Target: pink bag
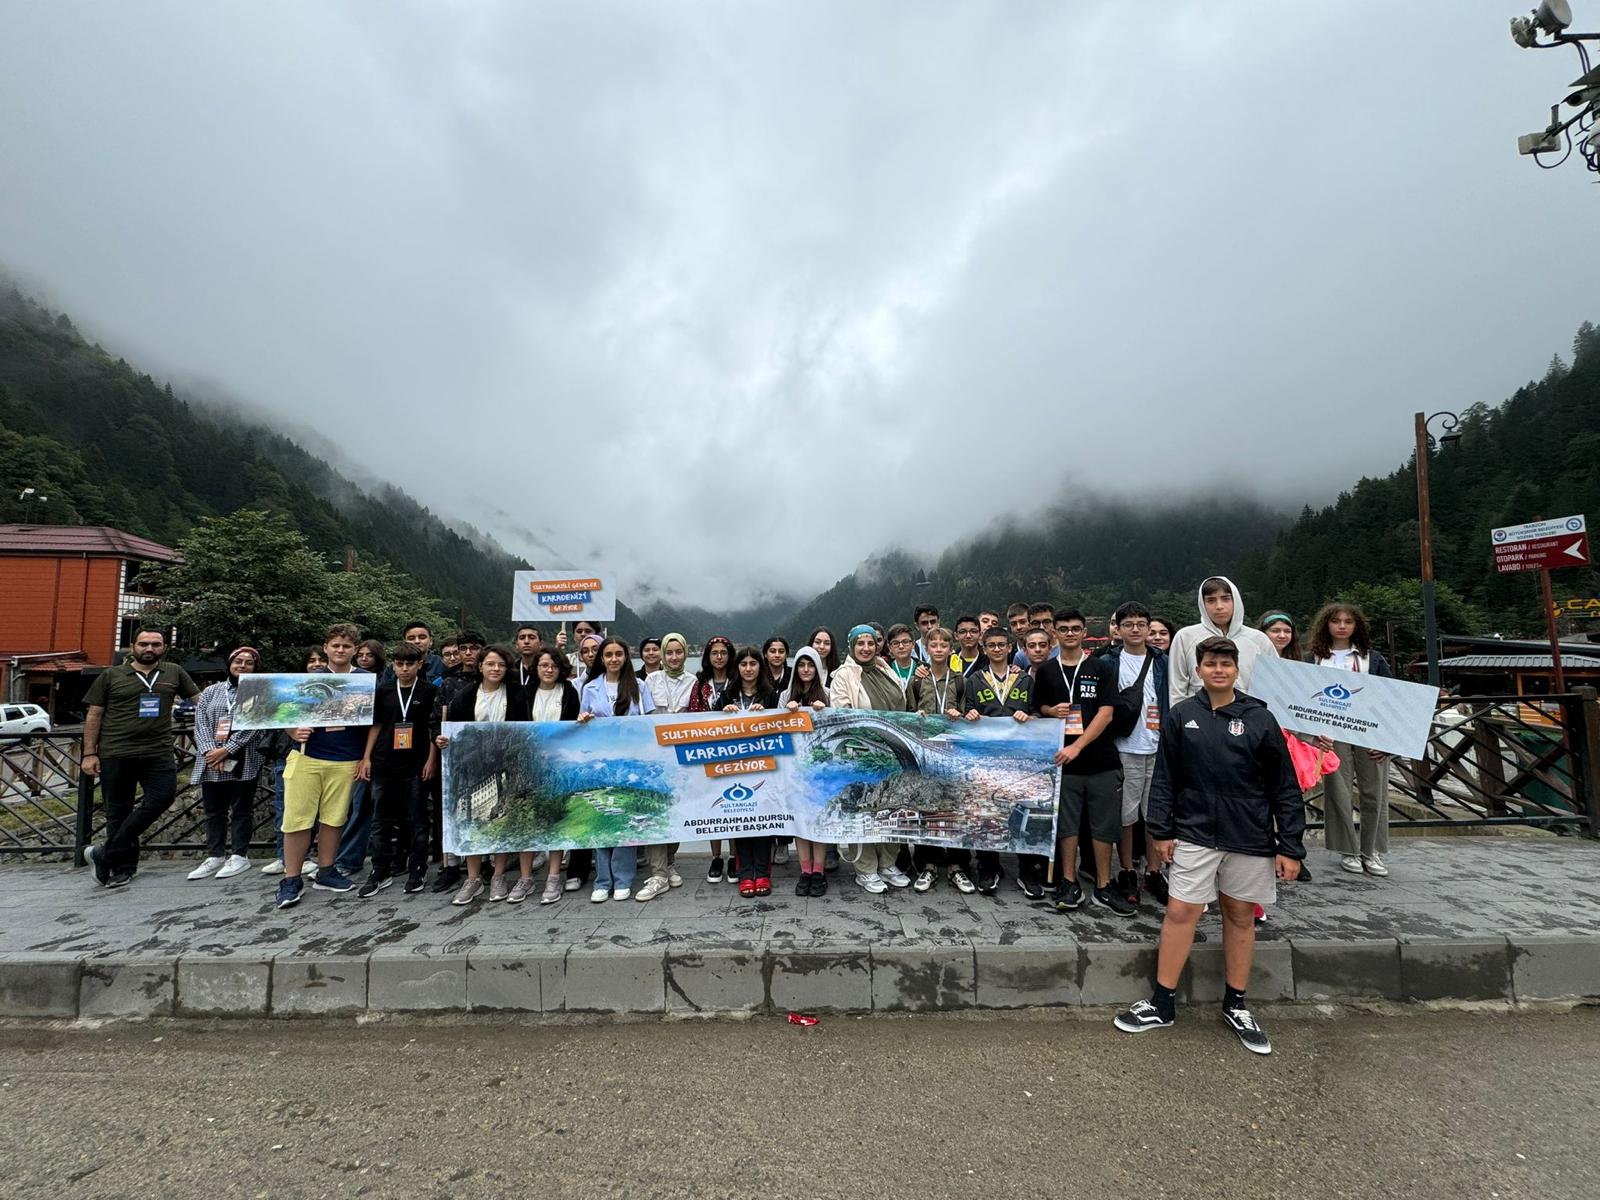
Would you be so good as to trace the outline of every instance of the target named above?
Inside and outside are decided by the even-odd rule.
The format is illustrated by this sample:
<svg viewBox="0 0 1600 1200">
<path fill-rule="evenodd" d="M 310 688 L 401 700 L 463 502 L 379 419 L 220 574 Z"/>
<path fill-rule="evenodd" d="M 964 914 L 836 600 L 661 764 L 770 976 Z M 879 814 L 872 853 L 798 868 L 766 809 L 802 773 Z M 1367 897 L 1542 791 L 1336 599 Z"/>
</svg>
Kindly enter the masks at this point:
<svg viewBox="0 0 1600 1200">
<path fill-rule="evenodd" d="M 1341 760 L 1331 751 L 1324 751 L 1303 741 L 1285 729 L 1284 734 L 1296 773 L 1298 783 L 1302 792 L 1308 791 L 1318 783 L 1322 777 L 1339 770 Z"/>
</svg>

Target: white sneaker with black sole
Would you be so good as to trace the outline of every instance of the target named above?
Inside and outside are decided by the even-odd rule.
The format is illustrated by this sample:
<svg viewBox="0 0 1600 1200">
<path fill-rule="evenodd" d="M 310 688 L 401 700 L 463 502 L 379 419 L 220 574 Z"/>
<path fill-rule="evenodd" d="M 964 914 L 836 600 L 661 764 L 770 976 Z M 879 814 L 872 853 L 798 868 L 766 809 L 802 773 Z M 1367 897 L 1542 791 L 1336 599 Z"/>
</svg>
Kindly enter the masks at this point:
<svg viewBox="0 0 1600 1200">
<path fill-rule="evenodd" d="M 1114 1025 L 1118 1030 L 1129 1033 L 1140 1033 L 1155 1029 L 1170 1028 L 1174 1023 L 1174 1019 L 1162 1016 L 1159 1010 L 1149 999 L 1137 1001 L 1127 1010 L 1117 1016 L 1114 1020 Z"/>
<path fill-rule="evenodd" d="M 1225 1009 L 1222 1014 L 1223 1021 L 1236 1035 L 1245 1048 L 1258 1055 L 1268 1055 L 1272 1053 L 1271 1041 L 1247 1008 Z"/>
</svg>

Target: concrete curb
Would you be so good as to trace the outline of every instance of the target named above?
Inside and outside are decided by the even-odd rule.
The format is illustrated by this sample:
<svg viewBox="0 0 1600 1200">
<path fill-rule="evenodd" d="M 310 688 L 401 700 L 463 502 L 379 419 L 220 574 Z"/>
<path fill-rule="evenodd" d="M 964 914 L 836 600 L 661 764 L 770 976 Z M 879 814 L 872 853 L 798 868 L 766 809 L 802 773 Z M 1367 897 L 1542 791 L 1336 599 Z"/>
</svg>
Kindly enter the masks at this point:
<svg viewBox="0 0 1600 1200">
<path fill-rule="evenodd" d="M 912 1012 L 1124 1004 L 1146 993 L 1154 966 L 1154 946 L 1031 938 L 1002 946 L 959 939 L 890 941 L 864 949 L 858 945 L 730 942 L 704 946 L 620 946 L 607 942 L 486 948 L 426 953 L 387 947 L 362 955 L 272 954 L 80 957 L 61 953 L 0 954 L 0 1018 L 287 1017 L 399 1012 L 664 1014 L 739 1015 L 783 1011 Z M 1600 934 L 1462 939 L 1261 939 L 1250 994 L 1263 1002 L 1400 1000 L 1434 1002 L 1583 1000 L 1600 998 Z M 1180 990 L 1190 1002 L 1211 1002 L 1221 994 L 1221 946 L 1198 945 Z"/>
</svg>

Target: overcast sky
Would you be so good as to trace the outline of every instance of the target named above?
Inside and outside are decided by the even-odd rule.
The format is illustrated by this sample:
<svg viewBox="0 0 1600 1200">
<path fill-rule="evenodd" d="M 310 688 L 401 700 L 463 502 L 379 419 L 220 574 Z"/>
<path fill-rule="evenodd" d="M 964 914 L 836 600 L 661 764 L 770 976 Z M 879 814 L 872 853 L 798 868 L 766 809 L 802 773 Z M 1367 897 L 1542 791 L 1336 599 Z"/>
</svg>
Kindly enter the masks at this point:
<svg viewBox="0 0 1600 1200">
<path fill-rule="evenodd" d="M 1579 69 L 1573 52 L 1518 50 L 1506 24 L 1526 3 L 1322 3 L 665 3 L 76 3 L 0 6 L 0 260 L 98 339 L 163 375 L 211 382 L 259 410 L 340 443 L 351 466 L 399 482 L 438 512 L 477 524 L 540 565 L 593 565 L 716 608 L 774 589 L 810 595 L 888 545 L 935 550 L 1068 484 L 1138 494 L 1227 480 L 1284 501 L 1325 501 L 1362 474 L 1385 474 L 1408 454 L 1411 411 L 1500 402 L 1599 313 L 1595 187 L 1578 162 L 1544 173 L 1514 153 L 1516 135 L 1541 128 Z M 1600 4 L 1582 0 L 1578 20 L 1600 28 Z"/>
</svg>

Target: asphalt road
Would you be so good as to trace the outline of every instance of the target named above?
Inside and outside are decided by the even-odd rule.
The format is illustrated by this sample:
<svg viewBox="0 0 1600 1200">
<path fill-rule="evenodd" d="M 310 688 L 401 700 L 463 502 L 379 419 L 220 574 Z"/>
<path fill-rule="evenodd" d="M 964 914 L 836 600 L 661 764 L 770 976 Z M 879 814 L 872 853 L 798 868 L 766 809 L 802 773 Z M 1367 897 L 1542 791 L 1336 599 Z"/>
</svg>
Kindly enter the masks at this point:
<svg viewBox="0 0 1600 1200">
<path fill-rule="evenodd" d="M 807 1030 L 776 1020 L 628 1024 L 166 1023 L 83 1029 L 0 1027 L 0 1195 L 7 1197 L 450 1197 L 697 1197 L 1002 1198 L 1287 1197 L 1592 1198 L 1599 1194 L 1600 1010 L 1556 1014 L 1282 1017 L 1267 1023 L 1278 1052 L 1268 1060 L 1247 1055 L 1207 1010 L 1191 1010 L 1179 1029 L 1129 1038 L 1084 1017 L 830 1018 Z"/>
</svg>

